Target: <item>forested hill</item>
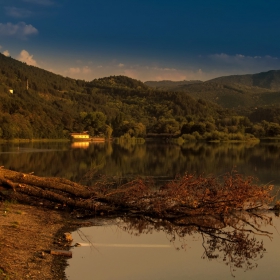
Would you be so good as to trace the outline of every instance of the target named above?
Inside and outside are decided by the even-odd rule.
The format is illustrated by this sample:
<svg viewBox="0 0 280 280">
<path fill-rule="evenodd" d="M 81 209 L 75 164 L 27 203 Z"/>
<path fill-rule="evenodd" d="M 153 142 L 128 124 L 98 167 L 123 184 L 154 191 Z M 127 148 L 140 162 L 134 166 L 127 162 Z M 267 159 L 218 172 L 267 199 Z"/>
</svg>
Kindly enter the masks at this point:
<svg viewBox="0 0 280 280">
<path fill-rule="evenodd" d="M 188 80 L 181 81 L 177 81 L 163 80 L 161 81 L 146 81 L 144 84 L 150 87 L 161 90 L 172 90 L 175 88 L 182 86 L 193 84 L 202 83 L 202 81 L 196 80 L 192 80 L 186 81 Z"/>
<path fill-rule="evenodd" d="M 235 75 L 216 78 L 205 82 L 197 83 L 185 83 L 185 81 L 172 83 L 165 85 L 165 81 L 159 82 L 148 82 L 147 84 L 152 85 L 159 84 L 162 90 L 170 90 L 187 93 L 197 99 L 203 99 L 217 104 L 225 108 L 230 108 L 243 112 L 249 110 L 247 109 L 271 106 L 280 106 L 280 70 L 273 70 L 271 71 L 256 74 L 244 75 Z"/>
<path fill-rule="evenodd" d="M 148 133 L 161 133 L 180 134 L 183 125 L 189 122 L 198 122 L 220 120 L 230 113 L 216 105 L 201 100 L 197 100 L 184 93 L 158 91 L 150 88 L 141 82 L 124 76 L 118 76 L 108 77 L 87 82 L 63 77 L 36 67 L 31 66 L 0 54 L 0 138 L 6 139 L 19 138 L 62 138 L 69 137 L 69 133 L 74 132 L 88 131 L 92 135 L 104 134 L 110 136 L 113 132 L 113 136 L 128 135 L 138 137 L 143 137 Z"/>
<path fill-rule="evenodd" d="M 108 88 L 119 88 L 137 90 L 144 91 L 148 91 L 149 87 L 140 81 L 126 77 L 127 76 L 112 76 L 110 77 L 106 77 L 98 79 L 96 79 L 91 82 L 87 83 L 87 85 L 91 87 Z"/>
<path fill-rule="evenodd" d="M 76 80 L 68 78 L 63 77 L 37 67 L 31 66 L 26 65 L 26 64 L 12 58 L 7 57 L 0 53 L 0 82 L 2 87 L 1 89 L 6 91 L 12 88 L 15 91 L 22 91 L 23 88 L 26 87 L 26 82 L 28 78 L 30 88 L 36 91 L 45 92 L 51 92 L 58 89 L 60 90 L 64 89 L 65 90 L 78 89 L 77 85 Z"/>
<path fill-rule="evenodd" d="M 186 140 L 221 140 L 234 139 L 238 140 L 247 139 L 253 135 L 259 137 L 280 135 L 280 107 L 247 108 L 246 115 L 242 115 L 221 107 L 202 98 L 191 98 L 190 94 L 201 93 L 201 97 L 205 96 L 211 88 L 213 102 L 217 99 L 214 95 L 229 89 L 229 97 L 233 96 L 230 92 L 234 90 L 236 99 L 224 98 L 224 102 L 233 103 L 242 101 L 249 96 L 243 92 L 240 85 L 235 86 L 216 83 L 196 83 L 188 85 L 188 95 L 185 90 L 177 91 L 166 90 L 162 91 L 151 88 L 139 81 L 123 76 L 114 76 L 97 79 L 89 82 L 67 78 L 52 73 L 36 67 L 31 66 L 0 54 L 0 139 L 22 138 L 27 139 L 40 138 L 69 138 L 70 133 L 88 131 L 91 136 L 102 135 L 108 137 L 118 137 L 122 136 L 126 139 L 133 137 L 146 137 L 147 134 L 176 136 Z"/>
<path fill-rule="evenodd" d="M 271 90 L 280 91 L 280 70 L 270 70 L 272 71 L 257 73 L 258 74 L 236 75 L 226 76 L 213 79 L 208 81 L 209 82 L 213 82 L 223 84 L 237 84 L 252 87 L 257 87 Z"/>
</svg>

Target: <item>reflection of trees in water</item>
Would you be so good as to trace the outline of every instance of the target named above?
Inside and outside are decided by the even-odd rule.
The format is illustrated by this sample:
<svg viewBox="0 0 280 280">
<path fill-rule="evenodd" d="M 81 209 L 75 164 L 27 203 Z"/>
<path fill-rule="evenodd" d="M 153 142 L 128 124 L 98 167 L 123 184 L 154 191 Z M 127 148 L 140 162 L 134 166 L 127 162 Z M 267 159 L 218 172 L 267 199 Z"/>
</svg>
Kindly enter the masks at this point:
<svg viewBox="0 0 280 280">
<path fill-rule="evenodd" d="M 280 167 L 279 155 L 280 153 L 280 145 L 276 143 L 259 144 L 253 143 L 197 143 L 193 142 L 182 146 L 167 144 L 149 143 L 141 145 L 136 145 L 120 146 L 109 143 L 97 144 L 90 144 L 87 149 L 70 149 L 70 143 L 28 143 L 19 145 L 19 152 L 17 149 L 18 144 L 11 148 L 15 153 L 5 153 L 5 147 L 1 146 L 2 152 L 0 160 L 0 164 L 12 169 L 24 172 L 33 172 L 37 175 L 42 176 L 57 176 L 66 178 L 75 181 L 80 181 L 83 177 L 89 173 L 95 172 L 109 176 L 164 176 L 173 177 L 178 174 L 183 174 L 187 172 L 199 174 L 209 174 L 220 175 L 230 171 L 234 166 L 242 174 L 257 176 L 263 184 L 274 180 L 272 184 L 278 184 L 277 180 Z M 22 152 L 22 148 L 28 148 L 31 150 Z M 42 148 L 41 152 L 37 151 Z"/>
<path fill-rule="evenodd" d="M 264 256 L 266 250 L 263 241 L 264 236 L 271 239 L 273 234 L 263 229 L 267 226 L 273 226 L 272 222 L 272 218 L 264 213 L 254 213 L 246 211 L 238 211 L 229 215 L 213 215 L 205 216 L 183 217 L 166 220 L 159 220 L 146 217 L 124 217 L 118 226 L 132 235 L 139 235 L 162 231 L 166 233 L 167 237 L 177 250 L 183 249 L 187 250 L 188 243 L 187 238 L 198 234 L 201 236 L 203 251 L 202 259 L 213 259 L 220 260 L 230 267 L 231 275 L 238 269 L 249 270 L 256 268 L 258 265 L 257 261 Z"/>
<path fill-rule="evenodd" d="M 113 152 L 112 157 L 107 163 L 111 174 L 106 170 L 106 175 L 111 175 L 117 173 L 121 175 L 132 174 L 151 176 L 158 176 L 165 175 L 171 177 L 179 174 L 183 174 L 187 171 L 193 173 L 202 174 L 216 174 L 220 175 L 226 173 L 234 167 L 243 174 L 257 176 L 263 176 L 260 181 L 266 183 L 272 180 L 266 176 L 266 170 L 270 175 L 277 166 L 280 168 L 280 163 L 278 159 L 278 155 L 280 151 L 280 145 L 268 145 L 253 143 L 202 143 L 192 142 L 181 146 L 169 144 L 148 143 L 144 145 L 140 145 L 126 149 L 123 147 L 113 146 Z M 277 177 L 278 167 L 275 170 L 275 179 Z"/>
<path fill-rule="evenodd" d="M 106 162 L 111 155 L 113 148 L 105 144 L 92 144 L 86 149 L 70 149 L 70 143 L 55 143 L 51 142 L 49 143 L 31 143 L 21 144 L 18 150 L 14 148 L 8 153 L 1 154 L 1 165 L 3 165 L 7 168 L 27 173 L 32 172 L 39 176 L 47 176 L 51 177 L 54 176 L 66 178 L 76 182 L 82 180 L 85 174 L 92 170 L 96 170 L 104 168 Z"/>
</svg>

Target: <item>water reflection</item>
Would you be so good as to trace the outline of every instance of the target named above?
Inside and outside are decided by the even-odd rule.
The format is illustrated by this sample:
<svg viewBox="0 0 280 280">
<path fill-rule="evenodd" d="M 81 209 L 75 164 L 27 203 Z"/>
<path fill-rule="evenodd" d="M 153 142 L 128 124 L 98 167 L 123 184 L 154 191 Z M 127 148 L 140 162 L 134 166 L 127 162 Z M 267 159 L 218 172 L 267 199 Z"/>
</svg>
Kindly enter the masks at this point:
<svg viewBox="0 0 280 280">
<path fill-rule="evenodd" d="M 73 142 L 71 145 L 72 148 L 83 148 L 85 149 L 89 147 L 90 143 L 90 142 L 85 141 L 83 142 Z"/>
<path fill-rule="evenodd" d="M 279 253 L 280 239 L 277 231 L 280 227 L 279 219 L 273 216 L 273 228 L 271 215 L 238 212 L 229 217 L 219 216 L 186 218 L 164 221 L 126 217 L 109 226 L 109 231 L 104 226 L 82 229 L 85 234 L 93 239 L 94 243 L 117 244 L 133 243 L 166 245 L 166 237 L 173 244 L 172 248 L 146 248 L 141 251 L 128 247 L 122 248 L 98 247 L 86 253 L 81 252 L 84 248 L 75 248 L 74 258 L 69 268 L 69 279 L 184 279 L 226 279 L 231 273 L 244 279 L 265 279 L 269 275 L 269 279 L 279 279 Z M 23 172 L 33 172 L 39 176 L 62 177 L 89 185 L 102 174 L 108 177 L 131 178 L 140 176 L 165 179 L 174 177 L 179 174 L 189 173 L 222 175 L 235 168 L 241 175 L 258 177 L 261 184 L 271 183 L 280 186 L 279 170 L 280 166 L 280 143 L 247 144 L 241 143 L 190 143 L 183 146 L 149 143 L 141 145 L 128 145 L 120 146 L 109 143 L 91 143 L 86 148 L 71 148 L 71 143 L 51 142 L 48 143 L 25 143 L 0 145 L 0 166 Z M 76 268 L 77 257 L 82 259 Z M 138 239 L 135 241 L 131 234 L 137 235 Z M 273 233 L 273 242 L 270 242 L 271 234 Z M 244 276 L 244 270 L 251 273 Z M 76 234 L 77 242 L 82 242 Z M 95 270 L 88 272 L 89 267 Z M 174 250 L 173 246 L 182 250 Z M 263 257 L 266 251 L 269 254 Z"/>
<path fill-rule="evenodd" d="M 192 143 L 182 146 L 151 143 L 139 145 L 133 145 L 119 146 L 112 143 L 91 143 L 86 147 L 78 149 L 71 147 L 71 143 L 25 143 L 4 145 L 0 145 L 0 165 L 14 170 L 26 172 L 33 172 L 37 175 L 42 176 L 57 176 L 91 185 L 92 181 L 90 179 L 92 174 L 99 174 L 109 176 L 129 177 L 132 178 L 136 176 L 157 177 L 165 176 L 169 178 L 173 178 L 179 174 L 190 173 L 222 175 L 230 171 L 235 167 L 238 172 L 247 176 L 255 176 L 259 178 L 261 183 L 266 183 L 270 182 L 275 185 L 280 185 L 279 169 L 280 169 L 280 143 L 249 144 L 239 143 Z"/>
<path fill-rule="evenodd" d="M 139 258 L 136 262 L 148 257 L 150 262 L 154 264 L 154 271 L 149 266 L 148 271 L 154 276 L 151 277 L 145 273 L 146 265 L 142 267 L 143 271 L 139 271 L 132 263 L 130 267 L 126 267 L 127 272 L 101 271 L 95 266 L 92 272 L 92 266 L 87 268 L 88 275 L 97 273 L 101 279 L 187 279 L 206 279 L 224 279 L 230 276 L 242 275 L 242 279 L 257 279 L 256 275 L 262 275 L 263 269 L 260 265 L 266 252 L 266 246 L 275 236 L 275 226 L 279 226 L 279 219 L 271 213 L 253 213 L 245 212 L 237 212 L 227 216 L 208 216 L 182 217 L 165 221 L 149 218 L 125 217 L 110 221 L 102 220 L 100 226 L 100 220 L 95 220 L 97 226 L 90 228 L 84 228 L 79 232 L 80 237 L 87 236 L 84 240 L 89 239 L 94 243 L 90 254 L 88 256 L 87 265 L 92 262 L 104 268 L 103 260 L 111 267 L 110 256 L 119 253 L 116 261 L 121 267 L 128 257 L 128 253 L 132 258 L 136 253 Z M 74 258 L 70 262 L 70 267 L 65 271 L 70 279 L 79 279 L 74 277 L 73 270 L 82 264 L 77 258 L 83 255 L 82 250 L 85 248 L 74 248 Z M 202 267 L 208 266 L 210 260 L 215 269 L 206 270 L 200 275 L 193 278 L 185 269 L 186 265 L 197 270 L 191 274 L 198 274 Z M 153 258 L 157 254 L 157 263 L 166 263 L 166 266 L 158 267 Z M 104 225 L 104 221 L 110 225 L 109 235 L 108 236 Z M 274 249 L 279 243 L 279 234 L 276 233 L 276 243 Z M 172 250 L 164 249 L 168 244 L 172 244 Z M 75 243 L 82 241 L 74 234 Z M 127 233 L 123 238 L 119 238 L 122 234 L 120 230 Z M 273 257 L 273 254 L 267 254 L 266 258 Z M 184 253 L 175 255 L 177 251 Z M 92 279 L 83 275 L 84 279 Z M 208 271 L 216 271 L 214 274 Z M 221 266 L 222 262 L 226 266 Z M 189 261 L 184 263 L 185 259 Z M 273 277 L 269 279 L 278 279 Z M 248 274 L 244 275 L 247 270 Z"/>
<path fill-rule="evenodd" d="M 268 225 L 272 226 L 272 218 L 262 214 L 255 214 L 243 211 L 227 216 L 202 216 L 177 218 L 170 221 L 159 221 L 148 219 L 138 219 L 124 218 L 123 220 L 126 224 L 120 227 L 131 234 L 146 234 L 155 231 L 162 231 L 166 233 L 170 241 L 173 243 L 177 250 L 187 248 L 187 244 L 184 238 L 188 235 L 200 234 L 202 239 L 203 254 L 202 258 L 213 259 L 218 259 L 222 261 L 230 267 L 231 273 L 237 268 L 241 268 L 244 270 L 252 269 L 258 266 L 256 261 L 264 256 L 265 248 L 262 240 L 259 240 L 255 237 L 260 236 L 272 237 L 272 233 L 262 229 Z"/>
</svg>

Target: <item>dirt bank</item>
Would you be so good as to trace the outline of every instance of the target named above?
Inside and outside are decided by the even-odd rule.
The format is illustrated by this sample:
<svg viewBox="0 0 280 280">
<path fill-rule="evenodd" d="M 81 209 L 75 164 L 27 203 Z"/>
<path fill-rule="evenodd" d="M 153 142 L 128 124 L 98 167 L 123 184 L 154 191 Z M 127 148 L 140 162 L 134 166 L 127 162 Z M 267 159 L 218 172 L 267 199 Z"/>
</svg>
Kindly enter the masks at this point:
<svg viewBox="0 0 280 280">
<path fill-rule="evenodd" d="M 53 279 L 66 279 L 64 272 L 65 267 L 67 264 L 67 258 L 59 256 L 49 255 L 48 250 L 68 250 L 70 245 L 65 241 L 63 232 L 72 231 L 81 226 L 81 223 L 72 219 L 69 213 L 32 206 L 0 201 L 0 279 L 40 279 L 44 280 Z"/>
</svg>

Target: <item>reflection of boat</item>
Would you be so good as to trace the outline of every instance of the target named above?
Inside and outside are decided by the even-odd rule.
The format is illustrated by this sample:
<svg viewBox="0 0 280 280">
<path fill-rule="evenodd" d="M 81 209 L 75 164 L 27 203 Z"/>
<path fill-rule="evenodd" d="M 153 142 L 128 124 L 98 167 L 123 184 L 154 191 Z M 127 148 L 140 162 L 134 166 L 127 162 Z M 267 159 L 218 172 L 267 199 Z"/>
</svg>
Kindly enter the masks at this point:
<svg viewBox="0 0 280 280">
<path fill-rule="evenodd" d="M 95 137 L 97 138 L 89 138 L 86 140 L 87 139 L 79 140 L 73 140 L 72 144 L 71 145 L 72 148 L 88 148 L 91 142 L 92 143 L 103 143 L 105 142 L 105 138 L 99 138 Z"/>
<path fill-rule="evenodd" d="M 90 135 L 86 132 L 82 132 L 84 133 L 71 133 L 72 141 L 75 142 L 105 142 L 105 138 L 103 137 L 90 137 Z"/>
<path fill-rule="evenodd" d="M 79 141 L 77 142 L 73 142 L 71 145 L 72 148 L 88 148 L 90 143 L 89 141 Z"/>
</svg>

